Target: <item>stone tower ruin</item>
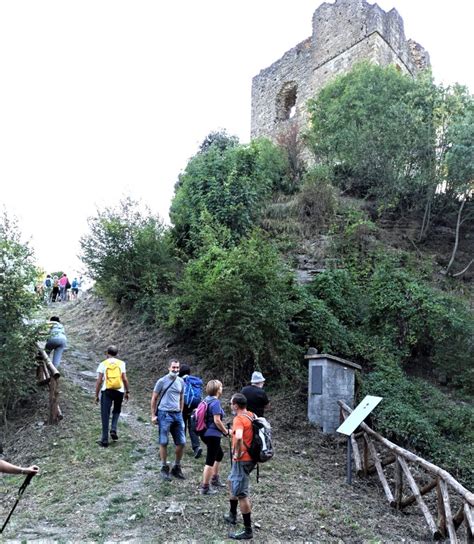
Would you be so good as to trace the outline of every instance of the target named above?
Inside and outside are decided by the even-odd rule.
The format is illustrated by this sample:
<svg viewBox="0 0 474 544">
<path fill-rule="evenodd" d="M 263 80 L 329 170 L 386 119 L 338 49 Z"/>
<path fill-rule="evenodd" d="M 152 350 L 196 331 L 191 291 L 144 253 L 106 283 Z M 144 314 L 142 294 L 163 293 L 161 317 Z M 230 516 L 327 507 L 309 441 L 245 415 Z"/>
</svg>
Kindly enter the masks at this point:
<svg viewBox="0 0 474 544">
<path fill-rule="evenodd" d="M 417 72 L 429 66 L 429 55 L 418 43 L 405 38 L 403 19 L 394 8 L 387 13 L 376 4 L 370 4 L 365 0 L 335 0 L 335 3 L 323 3 L 315 10 L 312 21 L 312 35 L 284 54 L 280 59 L 253 78 L 252 93 L 251 138 L 264 136 L 274 139 L 292 126 L 301 127 L 306 125 L 306 102 L 334 76 L 349 71 L 353 65 L 362 60 L 367 60 L 383 66 L 393 64 L 402 72 L 415 76 Z"/>
</svg>

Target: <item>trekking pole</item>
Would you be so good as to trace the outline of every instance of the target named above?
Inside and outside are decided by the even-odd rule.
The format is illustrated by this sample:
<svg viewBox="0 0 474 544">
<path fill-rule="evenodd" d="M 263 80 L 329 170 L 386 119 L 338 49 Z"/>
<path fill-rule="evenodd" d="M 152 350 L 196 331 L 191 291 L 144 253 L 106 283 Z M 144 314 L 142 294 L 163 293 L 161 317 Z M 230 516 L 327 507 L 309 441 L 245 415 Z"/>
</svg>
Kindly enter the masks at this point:
<svg viewBox="0 0 474 544">
<path fill-rule="evenodd" d="M 18 492 L 18 496 L 16 501 L 1 529 L 0 534 L 3 533 L 3 532 L 9 521 L 21 497 L 35 474 L 28 474 L 25 479 Z"/>
<path fill-rule="evenodd" d="M 230 432 L 230 428 L 231 428 L 229 423 L 227 423 L 228 436 L 229 442 L 230 461 L 232 468 L 233 462 L 232 445 L 232 441 Z"/>
</svg>

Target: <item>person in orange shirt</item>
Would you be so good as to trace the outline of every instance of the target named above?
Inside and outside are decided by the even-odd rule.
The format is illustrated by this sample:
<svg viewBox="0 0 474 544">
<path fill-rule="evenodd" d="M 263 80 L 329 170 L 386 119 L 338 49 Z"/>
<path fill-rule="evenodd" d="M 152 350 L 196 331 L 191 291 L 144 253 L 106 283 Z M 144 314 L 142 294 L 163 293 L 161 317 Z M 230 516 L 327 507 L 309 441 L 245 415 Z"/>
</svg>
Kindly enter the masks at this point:
<svg viewBox="0 0 474 544">
<path fill-rule="evenodd" d="M 253 532 L 251 522 L 251 505 L 249 495 L 249 488 L 250 474 L 256 465 L 248 453 L 247 446 L 251 444 L 253 436 L 252 420 L 255 415 L 251 412 L 247 411 L 247 399 L 242 393 L 233 394 L 231 401 L 231 406 L 232 412 L 235 416 L 233 423 L 232 436 L 232 467 L 231 472 L 228 478 L 230 494 L 230 512 L 223 517 L 230 524 L 235 525 L 237 520 L 237 506 L 239 506 L 241 511 L 244 523 L 244 530 L 239 532 L 230 533 L 229 538 L 238 540 L 253 539 Z"/>
</svg>

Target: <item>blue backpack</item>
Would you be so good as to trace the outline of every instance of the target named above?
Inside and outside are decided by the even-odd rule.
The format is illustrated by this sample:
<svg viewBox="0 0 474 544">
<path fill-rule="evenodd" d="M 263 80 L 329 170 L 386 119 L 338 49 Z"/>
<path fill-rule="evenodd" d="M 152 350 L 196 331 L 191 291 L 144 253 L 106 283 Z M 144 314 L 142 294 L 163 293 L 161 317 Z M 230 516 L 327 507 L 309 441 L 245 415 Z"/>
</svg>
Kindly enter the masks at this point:
<svg viewBox="0 0 474 544">
<path fill-rule="evenodd" d="M 189 375 L 184 378 L 185 385 L 184 392 L 184 403 L 188 408 L 193 409 L 197 407 L 201 401 L 202 397 L 202 391 L 203 383 L 200 377 L 193 376 Z"/>
</svg>

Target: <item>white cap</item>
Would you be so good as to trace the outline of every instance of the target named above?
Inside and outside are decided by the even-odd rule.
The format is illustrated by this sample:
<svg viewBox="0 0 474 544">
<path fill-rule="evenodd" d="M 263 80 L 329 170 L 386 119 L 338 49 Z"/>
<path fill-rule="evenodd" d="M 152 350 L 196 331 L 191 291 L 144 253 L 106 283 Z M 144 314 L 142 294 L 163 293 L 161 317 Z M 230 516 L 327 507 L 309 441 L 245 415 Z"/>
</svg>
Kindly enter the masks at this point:
<svg viewBox="0 0 474 544">
<path fill-rule="evenodd" d="M 251 382 L 252 384 L 265 382 L 265 378 L 263 376 L 261 372 L 256 371 L 252 373 Z"/>
</svg>

